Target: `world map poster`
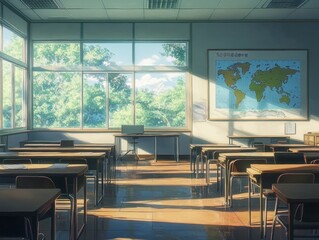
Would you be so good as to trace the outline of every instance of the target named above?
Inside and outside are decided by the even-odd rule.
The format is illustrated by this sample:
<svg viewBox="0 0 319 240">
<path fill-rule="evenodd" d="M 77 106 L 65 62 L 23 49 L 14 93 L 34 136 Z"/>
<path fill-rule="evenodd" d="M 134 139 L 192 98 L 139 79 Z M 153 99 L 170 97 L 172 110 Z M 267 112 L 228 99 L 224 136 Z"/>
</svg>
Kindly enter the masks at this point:
<svg viewBox="0 0 319 240">
<path fill-rule="evenodd" d="M 307 64 L 308 54 L 307 50 L 208 50 L 209 98 L 209 120 L 306 120 L 308 117 L 308 98 Z"/>
</svg>

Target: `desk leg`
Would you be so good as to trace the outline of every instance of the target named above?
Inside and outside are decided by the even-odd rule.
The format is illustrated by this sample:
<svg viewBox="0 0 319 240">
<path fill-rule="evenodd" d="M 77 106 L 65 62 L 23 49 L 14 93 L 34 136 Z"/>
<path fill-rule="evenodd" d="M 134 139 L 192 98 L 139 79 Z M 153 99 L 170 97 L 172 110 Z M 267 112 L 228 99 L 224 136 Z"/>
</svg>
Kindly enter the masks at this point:
<svg viewBox="0 0 319 240">
<path fill-rule="evenodd" d="M 192 173 L 193 169 L 193 149 L 194 148 L 190 147 L 190 170 Z"/>
<path fill-rule="evenodd" d="M 179 136 L 177 136 L 176 139 L 176 162 L 179 162 Z"/>
<path fill-rule="evenodd" d="M 51 213 L 51 240 L 55 240 L 56 226 L 56 202 L 54 201 L 51 205 L 51 211 L 50 209 Z"/>
<path fill-rule="evenodd" d="M 155 156 L 154 155 L 155 161 L 156 163 L 157 161 L 157 138 L 155 135 L 154 140 L 154 154 Z"/>
<path fill-rule="evenodd" d="M 288 202 L 288 240 L 293 240 L 294 238 L 294 218 L 295 212 L 293 206 L 293 204 L 289 204 Z"/>
<path fill-rule="evenodd" d="M 116 157 L 115 156 L 116 160 L 119 160 L 121 157 L 121 137 L 115 137 L 115 153 L 114 153 Z"/>
<path fill-rule="evenodd" d="M 251 227 L 251 180 L 249 176 L 248 181 L 248 222 Z"/>
<path fill-rule="evenodd" d="M 31 223 L 32 233 L 31 233 L 33 237 L 33 239 L 38 239 L 39 231 L 39 220 L 37 214 L 35 217 L 34 215 L 31 219 Z"/>
<path fill-rule="evenodd" d="M 95 184 L 95 206 L 96 206 L 100 203 L 103 198 L 104 194 L 104 163 L 106 160 L 105 158 L 103 161 L 100 157 L 98 160 L 97 158 L 97 165 L 95 181 L 96 181 Z M 99 172 L 101 172 L 101 198 L 99 195 Z"/>
<path fill-rule="evenodd" d="M 73 210 L 73 237 L 74 239 L 78 239 L 78 217 L 77 194 L 77 186 L 78 184 L 77 177 L 74 177 L 73 180 L 73 198 L 74 196 L 73 203 L 74 201 Z"/>
<path fill-rule="evenodd" d="M 260 230 L 261 238 L 264 238 L 265 236 L 264 229 L 264 225 L 263 220 L 264 222 L 263 215 L 264 204 L 263 195 L 263 189 L 262 180 L 260 180 Z"/>
</svg>

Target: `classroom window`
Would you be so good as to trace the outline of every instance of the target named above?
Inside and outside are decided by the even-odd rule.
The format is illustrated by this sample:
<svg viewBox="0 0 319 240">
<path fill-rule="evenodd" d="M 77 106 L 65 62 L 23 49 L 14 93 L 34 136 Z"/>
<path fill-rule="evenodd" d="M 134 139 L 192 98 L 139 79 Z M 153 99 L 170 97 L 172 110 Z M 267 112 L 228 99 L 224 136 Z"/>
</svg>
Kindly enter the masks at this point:
<svg viewBox="0 0 319 240">
<path fill-rule="evenodd" d="M 95 129 L 118 129 L 123 124 L 142 124 L 153 129 L 187 128 L 187 104 L 188 100 L 187 89 L 188 79 L 187 46 L 185 42 L 59 42 L 33 42 L 33 128 L 72 128 Z"/>
<path fill-rule="evenodd" d="M 0 99 L 1 106 L 0 107 L 0 129 L 7 130 L 26 127 L 25 110 L 26 106 L 25 99 L 25 89 L 27 65 L 26 64 L 26 39 L 8 27 L 0 24 L 1 39 L 0 49 L 1 53 L 0 58 Z"/>
</svg>

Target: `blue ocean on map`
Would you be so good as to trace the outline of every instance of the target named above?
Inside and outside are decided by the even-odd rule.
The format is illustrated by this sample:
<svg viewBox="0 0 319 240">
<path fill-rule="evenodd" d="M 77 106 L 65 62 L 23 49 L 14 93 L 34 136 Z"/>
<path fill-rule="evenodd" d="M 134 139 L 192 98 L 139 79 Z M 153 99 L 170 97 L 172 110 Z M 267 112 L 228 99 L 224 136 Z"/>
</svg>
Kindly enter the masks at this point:
<svg viewBox="0 0 319 240">
<path fill-rule="evenodd" d="M 223 109 L 233 109 L 237 111 L 252 111 L 257 110 L 261 111 L 268 110 L 293 109 L 297 109 L 301 107 L 301 78 L 300 71 L 301 65 L 300 61 L 292 60 L 257 60 L 241 61 L 219 60 L 216 63 L 216 108 Z M 295 70 L 293 74 L 285 76 L 283 76 L 288 78 L 282 82 L 282 86 L 278 89 L 267 86 L 264 90 L 260 101 L 257 100 L 256 93 L 249 88 L 255 74 L 258 70 L 265 71 L 269 71 L 278 66 L 283 69 L 288 69 Z M 224 74 L 218 74 L 219 70 L 223 70 L 236 71 L 241 77 L 231 86 L 227 86 L 225 76 Z M 236 89 L 245 94 L 245 95 L 238 105 L 236 107 L 236 102 L 237 98 L 234 91 Z M 243 68 L 235 66 L 240 63 L 249 63 L 250 65 L 249 70 L 243 74 L 242 69 Z M 289 98 L 289 101 L 280 102 L 283 96 Z"/>
</svg>

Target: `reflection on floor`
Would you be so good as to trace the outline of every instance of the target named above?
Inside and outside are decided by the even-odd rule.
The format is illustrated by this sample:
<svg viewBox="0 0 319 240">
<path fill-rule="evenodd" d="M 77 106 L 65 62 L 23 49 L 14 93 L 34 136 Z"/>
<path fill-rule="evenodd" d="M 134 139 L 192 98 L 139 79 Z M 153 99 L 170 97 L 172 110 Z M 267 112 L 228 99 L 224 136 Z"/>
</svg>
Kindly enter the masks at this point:
<svg viewBox="0 0 319 240">
<path fill-rule="evenodd" d="M 99 206 L 94 208 L 91 194 L 88 215 L 88 224 L 80 239 L 84 240 L 117 239 L 161 239 L 165 240 L 176 239 L 203 239 L 224 240 L 229 239 L 239 240 L 260 239 L 259 228 L 258 194 L 255 194 L 253 201 L 253 211 L 252 226 L 248 226 L 247 199 L 247 188 L 245 183 L 240 180 L 235 182 L 234 206 L 226 209 L 223 204 L 223 198 L 216 190 L 215 179 L 212 174 L 212 184 L 207 187 L 204 178 L 197 179 L 189 172 L 189 162 L 184 161 L 177 163 L 171 160 L 167 161 L 163 160 L 156 162 L 152 160 L 142 160 L 138 162 L 126 160 L 117 162 L 116 179 L 106 187 L 106 195 L 103 201 Z M 68 234 L 67 229 L 67 214 L 58 213 L 57 239 L 67 239 Z M 276 239 L 285 239 L 284 231 L 278 228 L 276 232 Z M 269 240 L 270 221 L 273 216 L 270 212 L 267 235 Z M 272 204 L 269 209 L 274 209 Z"/>
</svg>

